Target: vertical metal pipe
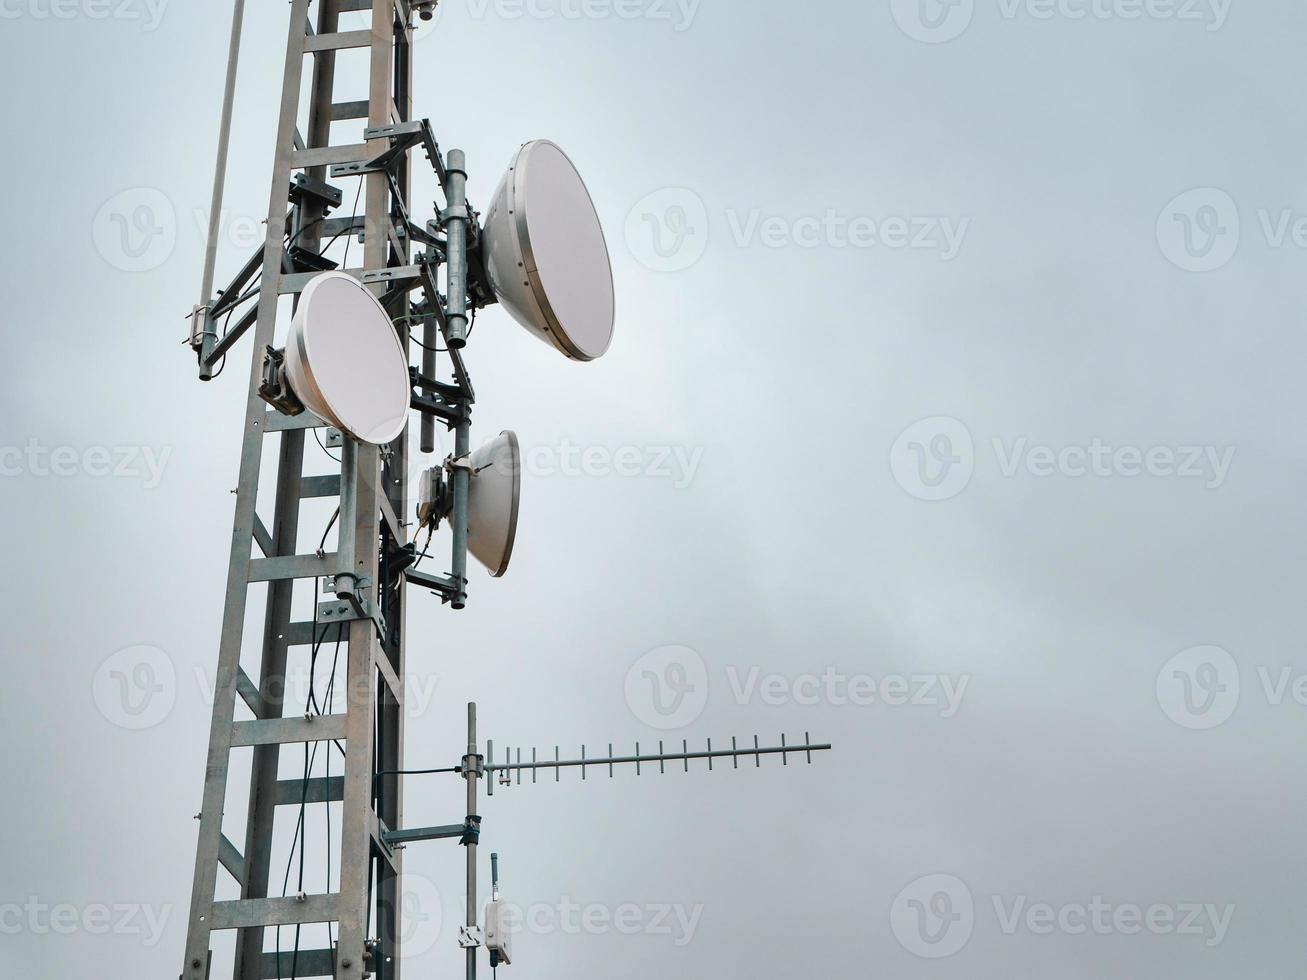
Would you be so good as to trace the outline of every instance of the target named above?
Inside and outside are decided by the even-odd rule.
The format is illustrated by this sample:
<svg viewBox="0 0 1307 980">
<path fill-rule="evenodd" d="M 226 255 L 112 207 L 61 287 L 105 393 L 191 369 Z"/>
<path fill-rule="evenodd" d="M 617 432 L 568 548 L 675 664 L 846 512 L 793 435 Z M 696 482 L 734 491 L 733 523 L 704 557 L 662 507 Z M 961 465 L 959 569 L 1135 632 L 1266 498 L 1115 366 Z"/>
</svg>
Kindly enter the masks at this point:
<svg viewBox="0 0 1307 980">
<path fill-rule="evenodd" d="M 459 591 L 451 605 L 457 610 L 465 609 L 467 601 L 467 548 L 468 526 L 468 500 L 470 485 L 470 473 L 465 467 L 454 467 L 452 478 L 453 504 L 451 519 L 453 544 L 452 565 L 452 577 Z M 465 417 L 457 426 L 454 456 L 457 460 L 464 460 L 470 452 L 470 424 Z"/>
<path fill-rule="evenodd" d="M 193 314 L 203 322 L 197 325 L 202 331 L 199 358 L 201 380 L 211 380 L 214 371 L 207 363 L 217 343 L 216 329 L 209 317 L 209 309 L 212 302 L 218 240 L 220 235 L 222 206 L 225 194 L 225 184 L 243 21 L 245 0 L 235 0 L 234 5 L 228 64 L 220 126 L 215 175 L 199 309 Z"/>
<path fill-rule="evenodd" d="M 336 594 L 341 597 L 357 593 L 358 577 L 355 559 L 356 544 L 355 533 L 358 509 L 359 445 L 347 434 L 342 442 L 342 468 L 340 490 L 340 512 L 337 524 L 338 532 Z"/>
<path fill-rule="evenodd" d="M 477 764 L 476 703 L 468 703 L 468 748 L 465 763 L 465 777 L 467 781 L 467 812 L 469 816 L 476 815 L 477 807 L 477 782 L 478 774 Z M 477 926 L 477 843 L 469 843 L 466 848 L 467 905 L 466 914 L 466 924 L 470 927 Z M 477 949 L 474 945 L 466 950 L 466 980 L 475 980 Z"/>
<path fill-rule="evenodd" d="M 465 152 L 453 148 L 447 154 L 445 190 L 447 207 L 446 220 L 447 254 L 447 343 L 452 350 L 465 347 L 467 332 L 467 225 Z M 466 608 L 467 530 L 468 495 L 470 476 L 466 469 L 455 468 L 452 479 L 453 495 L 452 531 L 453 539 L 452 575 L 460 591 L 452 603 L 454 610 Z M 470 451 L 470 424 L 465 415 L 456 428 L 455 459 L 463 459 Z"/>
<path fill-rule="evenodd" d="M 436 346 L 439 338 L 439 332 L 434 320 L 428 320 L 423 326 L 423 348 L 421 356 L 423 377 L 434 380 L 438 369 L 437 364 Z M 435 453 L 435 416 L 423 414 L 420 420 L 420 451 L 424 454 Z"/>
<path fill-rule="evenodd" d="M 451 349 L 461 349 L 466 345 L 467 333 L 467 226 L 469 220 L 466 197 L 466 159 L 463 150 L 453 149 L 447 153 L 445 191 L 447 208 L 446 219 L 447 253 L 447 318 L 448 342 Z"/>
<path fill-rule="evenodd" d="M 436 319 L 433 317 L 426 320 L 423 326 L 423 349 L 421 357 L 423 375 L 430 379 L 435 379 L 438 370 L 437 349 L 439 345 L 440 333 Z M 420 421 L 420 449 L 423 454 L 430 454 L 435 452 L 436 421 L 434 416 L 423 414 Z M 427 227 L 428 232 L 434 234 L 438 229 L 438 222 L 428 222 Z M 433 258 L 433 267 L 438 260 Z M 431 255 L 436 255 L 433 249 Z"/>
</svg>

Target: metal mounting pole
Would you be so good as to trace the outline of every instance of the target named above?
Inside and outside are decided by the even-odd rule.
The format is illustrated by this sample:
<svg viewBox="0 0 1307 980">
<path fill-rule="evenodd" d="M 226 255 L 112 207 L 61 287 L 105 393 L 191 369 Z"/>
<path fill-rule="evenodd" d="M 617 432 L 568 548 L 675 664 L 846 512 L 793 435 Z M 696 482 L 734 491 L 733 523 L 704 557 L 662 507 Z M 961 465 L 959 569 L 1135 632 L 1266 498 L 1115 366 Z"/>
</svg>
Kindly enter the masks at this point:
<svg viewBox="0 0 1307 980">
<path fill-rule="evenodd" d="M 470 475 L 466 467 L 455 467 L 452 476 L 453 506 L 451 515 L 452 543 L 452 577 L 457 593 L 452 603 L 453 608 L 457 610 L 465 609 L 467 601 L 467 547 L 468 525 L 468 501 L 470 486 Z M 470 453 L 470 423 L 465 416 L 456 426 L 454 459 L 463 459 Z"/>
<path fill-rule="evenodd" d="M 452 149 L 447 153 L 445 187 L 447 209 L 444 215 L 447 240 L 447 342 L 452 351 L 465 346 L 467 335 L 467 226 L 469 218 L 466 200 L 466 160 L 464 151 Z M 468 508 L 470 476 L 466 468 L 455 468 L 452 477 L 453 505 L 451 518 L 453 547 L 451 574 L 458 592 L 451 604 L 455 610 L 466 608 Z M 470 422 L 465 413 L 456 427 L 454 457 L 460 461 L 470 453 Z"/>
<path fill-rule="evenodd" d="M 462 150 L 452 149 L 447 153 L 445 189 L 447 209 L 444 215 L 447 239 L 448 342 L 451 349 L 461 349 L 467 345 L 467 227 L 470 219 L 466 198 L 466 156 Z"/>
<path fill-rule="evenodd" d="M 213 288 L 225 185 L 243 21 L 245 0 L 235 0 L 217 155 L 204 269 L 199 307 L 194 314 L 198 321 L 193 327 L 202 331 L 199 359 L 201 380 L 211 380 L 214 372 L 208 361 L 217 342 L 217 335 L 209 315 L 210 305 L 213 300 Z"/>
<path fill-rule="evenodd" d="M 467 782 L 467 807 L 469 818 L 476 815 L 478 798 L 477 783 L 480 773 L 477 746 L 476 717 L 476 704 L 471 702 L 468 706 L 468 747 L 464 768 L 464 775 Z M 466 925 L 471 929 L 475 929 L 477 922 L 477 845 L 474 837 L 466 846 L 466 860 L 467 896 Z M 466 952 L 466 980 L 475 980 L 478 947 L 470 945 Z"/>
</svg>

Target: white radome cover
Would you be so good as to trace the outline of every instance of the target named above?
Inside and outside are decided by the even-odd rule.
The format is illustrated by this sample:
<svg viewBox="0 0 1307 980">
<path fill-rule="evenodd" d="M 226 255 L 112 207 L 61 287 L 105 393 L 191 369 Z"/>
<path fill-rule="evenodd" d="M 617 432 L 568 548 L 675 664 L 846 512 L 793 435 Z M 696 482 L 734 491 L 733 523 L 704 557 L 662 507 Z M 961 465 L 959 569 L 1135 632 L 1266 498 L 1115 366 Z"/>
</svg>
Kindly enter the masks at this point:
<svg viewBox="0 0 1307 980">
<path fill-rule="evenodd" d="M 520 449 L 516 435 L 509 430 L 472 453 L 469 460 L 472 468 L 468 498 L 468 549 L 478 561 L 486 567 L 494 577 L 502 577 L 506 572 L 513 553 L 519 513 L 521 470 L 522 464 Z"/>
<path fill-rule="evenodd" d="M 407 424 L 411 395 L 408 361 L 389 316 L 369 289 L 352 276 L 339 272 L 326 272 L 313 279 L 301 295 L 286 344 L 286 370 L 292 389 L 310 412 L 357 440 L 376 445 L 388 444 L 400 436 Z"/>
<path fill-rule="evenodd" d="M 615 294 L 609 253 L 599 217 L 585 185 L 569 157 L 555 144 L 544 139 L 522 145 L 495 193 L 483 229 L 483 256 L 489 281 L 502 305 L 523 326 L 573 360 L 590 361 L 605 355 L 612 341 L 615 318 Z"/>
</svg>

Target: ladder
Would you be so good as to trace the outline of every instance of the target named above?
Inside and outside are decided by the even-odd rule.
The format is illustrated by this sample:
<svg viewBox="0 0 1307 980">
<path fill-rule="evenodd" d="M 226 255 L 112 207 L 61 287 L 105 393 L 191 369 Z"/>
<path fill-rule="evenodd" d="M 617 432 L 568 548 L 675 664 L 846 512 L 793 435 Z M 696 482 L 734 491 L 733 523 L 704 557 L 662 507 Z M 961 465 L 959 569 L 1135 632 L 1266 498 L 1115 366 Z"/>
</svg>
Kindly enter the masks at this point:
<svg viewBox="0 0 1307 980">
<path fill-rule="evenodd" d="M 402 771 L 405 659 L 403 570 L 388 567 L 384 555 L 408 544 L 400 516 L 408 512 L 407 449 L 403 437 L 386 450 L 342 439 L 341 474 L 309 478 L 304 471 L 306 433 L 326 425 L 308 412 L 292 417 L 270 409 L 263 397 L 265 352 L 273 345 L 280 297 L 298 295 L 319 271 L 312 263 L 326 238 L 362 233 L 362 268 L 347 270 L 370 285 L 396 320 L 401 341 L 408 351 L 409 290 L 392 285 L 413 278 L 410 253 L 414 230 L 408 219 L 411 150 L 425 140 L 439 162 L 427 128 L 410 121 L 413 12 L 409 0 L 290 0 L 290 23 L 265 245 L 221 294 L 211 298 L 214 244 L 211 240 L 203 298 L 192 327 L 202 378 L 213 377 L 240 336 L 252 335 L 253 351 L 186 948 L 182 980 L 209 980 L 213 932 L 236 931 L 235 980 L 257 980 L 290 975 L 290 953 L 265 953 L 265 929 L 334 922 L 339 930 L 334 948 L 300 950 L 295 957 L 296 977 L 398 978 L 401 853 L 385 842 L 387 830 L 403 826 L 400 778 L 375 774 Z M 337 893 L 270 897 L 274 817 L 280 808 L 332 805 L 342 807 Z M 288 660 L 340 635 L 344 663 L 344 713 L 304 714 L 284 703 Z M 335 753 L 334 742 L 344 750 L 343 776 L 295 781 L 278 778 L 282 749 L 317 744 Z M 297 538 L 303 500 L 339 497 L 338 552 L 328 554 Z M 253 759 L 243 847 L 223 832 L 233 750 L 251 750 Z M 259 677 L 250 677 L 242 666 L 242 641 L 251 587 L 262 582 L 267 588 Z M 366 100 L 338 101 L 335 90 L 337 52 L 364 49 L 370 57 Z M 335 584 L 310 621 L 292 621 L 293 590 L 321 577 Z M 237 0 L 214 216 L 218 213 L 244 0 Z M 362 182 L 358 217 L 328 218 L 341 197 L 328 178 L 355 178 Z M 357 144 L 331 145 L 332 122 L 365 126 Z M 305 59 L 312 59 L 307 124 L 301 133 L 298 116 Z M 217 324 L 257 289 L 257 304 L 220 336 Z M 265 441 L 280 442 L 274 481 L 260 477 Z M 261 487 L 275 493 L 272 527 L 266 526 L 255 509 Z M 239 884 L 240 899 L 215 901 L 220 873 Z M 371 13 L 369 29 L 340 30 L 342 13 Z M 237 721 L 237 697 L 254 718 Z"/>
</svg>

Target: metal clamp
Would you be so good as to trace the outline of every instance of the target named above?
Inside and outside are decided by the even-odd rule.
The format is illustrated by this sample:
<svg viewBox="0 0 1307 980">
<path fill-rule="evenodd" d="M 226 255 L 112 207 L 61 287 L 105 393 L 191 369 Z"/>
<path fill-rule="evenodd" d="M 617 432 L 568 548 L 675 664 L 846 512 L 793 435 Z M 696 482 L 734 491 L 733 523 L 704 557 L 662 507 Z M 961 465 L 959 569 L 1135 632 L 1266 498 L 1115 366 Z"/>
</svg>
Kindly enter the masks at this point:
<svg viewBox="0 0 1307 980">
<path fill-rule="evenodd" d="M 463 925 L 459 927 L 458 943 L 460 948 L 467 949 L 473 949 L 481 947 L 484 941 L 484 935 L 480 926 L 474 926 Z"/>
<path fill-rule="evenodd" d="M 361 595 L 370 584 L 369 580 L 361 579 L 356 582 L 354 590 L 346 595 L 320 602 L 316 611 L 316 621 L 320 625 L 342 624 L 356 621 L 371 620 L 378 631 L 379 637 L 384 638 L 386 634 L 385 617 L 373 603 Z M 324 578 L 324 592 L 336 592 L 337 580 L 340 576 Z"/>
<path fill-rule="evenodd" d="M 452 205 L 444 209 L 439 212 L 439 226 L 443 228 L 451 220 L 471 221 L 471 210 L 466 204 L 462 205 Z"/>
<path fill-rule="evenodd" d="M 479 839 L 481 826 L 481 817 L 476 815 L 470 815 L 465 819 L 464 832 L 460 840 L 460 845 L 465 846 L 474 845 L 479 843 Z"/>
</svg>

